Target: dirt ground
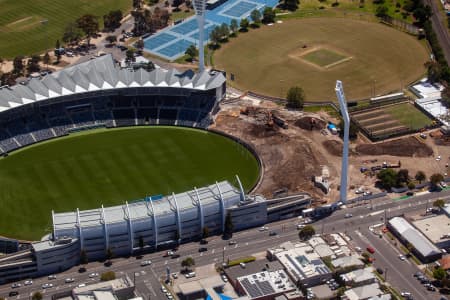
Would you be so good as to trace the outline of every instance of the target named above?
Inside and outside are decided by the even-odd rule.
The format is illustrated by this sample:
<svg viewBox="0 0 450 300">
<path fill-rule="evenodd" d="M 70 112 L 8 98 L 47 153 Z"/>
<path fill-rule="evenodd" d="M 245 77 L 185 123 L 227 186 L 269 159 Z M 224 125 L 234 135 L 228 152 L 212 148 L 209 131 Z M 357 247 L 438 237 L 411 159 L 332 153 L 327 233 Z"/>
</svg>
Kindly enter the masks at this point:
<svg viewBox="0 0 450 300">
<path fill-rule="evenodd" d="M 284 188 L 288 189 L 290 194 L 302 191 L 310 192 L 317 200 L 332 202 L 336 200 L 339 196 L 338 188 L 340 180 L 342 141 L 338 136 L 331 135 L 325 128 L 326 121 L 335 121 L 323 112 L 315 113 L 295 112 L 286 110 L 272 103 L 263 101 L 242 101 L 238 103 L 223 106 L 216 119 L 215 128 L 239 137 L 255 147 L 264 164 L 264 171 L 263 178 L 255 193 L 262 194 L 269 198 L 273 197 L 274 191 Z M 374 186 L 376 178 L 361 173 L 359 169 L 364 166 L 369 168 L 383 163 L 396 164 L 400 161 L 402 168 L 406 168 L 412 176 L 419 170 L 424 171 L 428 177 L 432 174 L 438 172 L 443 174 L 447 173 L 447 165 L 450 154 L 450 149 L 445 142 L 440 145 L 431 138 L 424 140 L 415 135 L 377 143 L 370 143 L 363 136 L 351 142 L 349 164 L 349 189 L 348 198 L 355 197 L 353 189 L 359 187 L 364 187 L 369 190 L 376 191 Z M 330 174 L 329 181 L 331 185 L 330 193 L 325 194 L 313 185 L 311 177 L 321 175 L 323 166 L 327 166 Z M 284 129 L 268 121 L 268 112 L 285 120 L 289 128 Z M 253 107 L 251 113 L 243 114 L 242 109 L 249 106 Z M 440 160 L 435 159 L 438 155 L 442 156 Z"/>
</svg>

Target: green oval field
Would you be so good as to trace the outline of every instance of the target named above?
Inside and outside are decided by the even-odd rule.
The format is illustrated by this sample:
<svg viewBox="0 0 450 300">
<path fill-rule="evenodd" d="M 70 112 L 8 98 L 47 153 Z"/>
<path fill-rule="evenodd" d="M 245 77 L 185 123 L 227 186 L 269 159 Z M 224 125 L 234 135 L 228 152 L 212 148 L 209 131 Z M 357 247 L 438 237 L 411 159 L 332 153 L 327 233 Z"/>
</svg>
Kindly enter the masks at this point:
<svg viewBox="0 0 450 300">
<path fill-rule="evenodd" d="M 235 75 L 235 81 L 227 83 L 243 90 L 249 90 L 273 96 L 285 96 L 290 87 L 297 85 L 305 90 L 307 101 L 327 101 L 336 99 L 334 91 L 336 80 L 343 81 L 345 92 L 348 99 L 363 99 L 400 90 L 410 83 L 420 78 L 425 72 L 424 64 L 429 58 L 427 50 L 417 38 L 382 24 L 343 18 L 307 18 L 286 20 L 281 24 L 253 29 L 246 33 L 239 33 L 238 37 L 223 45 L 214 55 L 215 67 Z"/>
<path fill-rule="evenodd" d="M 250 189 L 259 178 L 259 169 L 257 159 L 242 146 L 231 140 L 217 134 L 195 129 L 172 127 L 141 127 L 101 130 L 77 134 L 32 146 L 18 151 L 0 160 L 0 234 L 23 239 L 38 239 L 51 230 L 51 211 L 62 212 L 77 209 L 90 209 L 118 204 L 152 195 L 176 193 L 211 184 L 217 181 L 228 180 L 236 185 L 234 177 L 238 174 L 245 188 Z"/>
</svg>

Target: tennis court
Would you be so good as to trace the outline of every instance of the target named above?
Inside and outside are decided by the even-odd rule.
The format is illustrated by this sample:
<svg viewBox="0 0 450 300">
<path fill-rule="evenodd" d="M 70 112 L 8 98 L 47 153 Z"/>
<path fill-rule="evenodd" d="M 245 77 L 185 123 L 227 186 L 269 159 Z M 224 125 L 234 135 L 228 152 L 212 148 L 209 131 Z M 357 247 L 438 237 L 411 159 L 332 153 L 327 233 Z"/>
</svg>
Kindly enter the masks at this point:
<svg viewBox="0 0 450 300">
<path fill-rule="evenodd" d="M 183 55 L 186 50 L 190 45 L 194 44 L 198 47 L 199 30 L 195 16 L 189 18 L 182 22 L 174 26 L 168 27 L 164 29 L 144 40 L 145 50 L 153 54 L 169 60 L 173 60 Z M 211 10 L 207 10 L 205 14 L 205 44 L 208 42 L 210 34 L 214 27 L 225 23 L 229 25 L 234 18 L 239 22 L 243 18 L 249 18 L 251 12 L 255 9 L 262 11 L 265 6 L 273 7 L 279 2 L 276 0 L 228 0 L 227 2 Z"/>
</svg>

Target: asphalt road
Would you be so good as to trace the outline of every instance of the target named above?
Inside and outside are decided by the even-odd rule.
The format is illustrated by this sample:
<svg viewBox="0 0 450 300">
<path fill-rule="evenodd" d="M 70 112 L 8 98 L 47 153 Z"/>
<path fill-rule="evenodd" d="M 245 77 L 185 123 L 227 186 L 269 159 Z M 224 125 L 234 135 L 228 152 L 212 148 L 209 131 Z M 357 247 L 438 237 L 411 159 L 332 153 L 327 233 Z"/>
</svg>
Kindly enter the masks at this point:
<svg viewBox="0 0 450 300">
<path fill-rule="evenodd" d="M 110 270 L 115 271 L 118 277 L 127 275 L 131 279 L 135 278 L 137 294 L 142 296 L 146 299 L 165 299 L 160 290 L 159 280 L 165 273 L 168 266 L 171 272 L 178 272 L 181 268 L 180 263 L 183 258 L 190 256 L 194 258 L 197 266 L 206 265 L 212 263 L 262 252 L 283 242 L 298 240 L 298 233 L 296 227 L 297 219 L 291 219 L 269 224 L 269 230 L 278 232 L 277 236 L 269 236 L 268 231 L 261 232 L 257 228 L 235 233 L 232 238 L 238 244 L 229 246 L 228 242 L 217 236 L 209 238 L 208 252 L 198 253 L 199 243 L 191 243 L 180 245 L 178 252 L 181 258 L 171 259 L 163 256 L 165 251 L 145 255 L 142 259 L 152 259 L 153 265 L 141 268 L 140 260 L 133 257 L 115 259 L 111 267 L 106 267 L 100 262 L 88 263 L 86 273 L 78 273 L 78 266 L 57 275 L 57 279 L 53 280 L 42 278 L 34 279 L 33 285 L 18 288 L 19 295 L 12 299 L 24 299 L 36 291 L 42 291 L 41 285 L 48 282 L 54 283 L 54 287 L 44 291 L 44 297 L 48 299 L 53 294 L 69 290 L 81 283 L 90 283 L 97 282 L 99 278 L 88 278 L 89 274 L 93 272 L 101 273 Z M 436 198 L 450 198 L 450 190 L 439 193 L 434 193 L 399 201 L 394 201 L 387 199 L 380 199 L 357 206 L 338 211 L 329 217 L 314 223 L 317 232 L 346 232 L 356 244 L 363 248 L 369 243 L 376 249 L 374 266 L 384 269 L 388 268 L 388 280 L 398 291 L 410 291 L 417 299 L 434 298 L 437 293 L 430 294 L 417 282 L 413 279 L 412 274 L 418 270 L 415 264 L 398 259 L 398 252 L 391 246 L 387 240 L 381 239 L 371 233 L 368 229 L 370 225 L 384 222 L 385 215 L 390 218 L 407 212 L 425 210 Z M 8 284 L 0 286 L 0 297 L 7 297 L 12 287 Z M 71 284 L 64 284 L 64 278 L 73 277 L 76 281 Z M 353 218 L 348 219 L 344 218 L 345 213 L 353 213 Z"/>
<path fill-rule="evenodd" d="M 447 22 L 446 18 L 442 13 L 441 5 L 439 0 L 426 0 L 426 3 L 431 7 L 433 14 L 431 17 L 431 21 L 439 42 L 443 50 L 446 59 L 448 64 L 450 61 L 450 39 L 447 27 Z"/>
</svg>

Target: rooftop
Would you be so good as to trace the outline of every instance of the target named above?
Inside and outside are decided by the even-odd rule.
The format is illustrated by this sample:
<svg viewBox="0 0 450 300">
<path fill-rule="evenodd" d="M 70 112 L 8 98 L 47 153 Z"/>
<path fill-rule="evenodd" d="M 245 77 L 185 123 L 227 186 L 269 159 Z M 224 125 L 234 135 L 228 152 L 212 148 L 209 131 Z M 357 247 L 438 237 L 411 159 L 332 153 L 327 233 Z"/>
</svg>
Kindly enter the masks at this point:
<svg viewBox="0 0 450 300">
<path fill-rule="evenodd" d="M 201 73 L 195 73 L 192 71 L 181 72 L 175 69 L 167 70 L 158 68 L 150 72 L 140 69 L 136 71 L 131 71 L 127 69 L 122 69 L 116 66 L 111 55 L 107 55 L 82 63 L 81 63 L 39 78 L 33 78 L 23 84 L 0 88 L 0 111 L 6 110 L 26 104 L 67 95 L 84 93 L 94 91 L 99 91 L 108 90 L 116 88 L 139 87 L 174 87 L 198 90 L 206 90 L 220 87 L 226 80 L 222 73 L 205 71 Z"/>
<path fill-rule="evenodd" d="M 420 232 L 409 223 L 405 219 L 401 217 L 395 217 L 389 220 L 389 224 L 405 239 L 414 246 L 415 249 L 424 257 L 440 253 L 439 249 L 433 244 Z"/>
<path fill-rule="evenodd" d="M 354 288 L 349 290 L 345 291 L 345 295 L 349 300 L 353 300 L 366 299 L 380 295 L 384 294 L 383 293 L 380 289 L 379 284 L 377 283 L 372 283 L 372 284 Z"/>
<path fill-rule="evenodd" d="M 336 268 L 344 268 L 352 266 L 360 266 L 360 267 L 364 266 L 364 263 L 360 260 L 358 256 L 350 255 L 352 256 L 345 256 L 335 259 L 331 261 L 332 265 Z"/>
<path fill-rule="evenodd" d="M 373 268 L 369 267 L 365 268 L 356 270 L 340 275 L 344 282 L 351 282 L 355 283 L 362 282 L 369 280 L 375 279 L 376 277 L 373 272 Z"/>
<path fill-rule="evenodd" d="M 83 287 L 78 287 L 74 288 L 72 292 L 73 292 L 74 295 L 80 295 L 84 294 L 85 295 L 89 295 L 93 293 L 95 291 L 108 291 L 113 292 L 127 288 L 133 287 L 134 286 L 132 282 L 128 279 L 126 278 L 121 278 L 112 280 L 108 281 L 100 282 L 94 284 L 90 284 Z"/>
<path fill-rule="evenodd" d="M 434 243 L 441 242 L 450 239 L 450 220 L 448 216 L 444 214 L 426 218 L 412 222 L 414 226 L 430 240 Z"/>
<path fill-rule="evenodd" d="M 296 289 L 295 285 L 291 282 L 288 276 L 284 270 L 276 270 L 278 271 L 270 272 L 266 271 L 258 273 L 248 275 L 237 278 L 237 280 L 244 289 L 247 295 L 252 299 L 286 292 L 291 291 Z"/>
</svg>

